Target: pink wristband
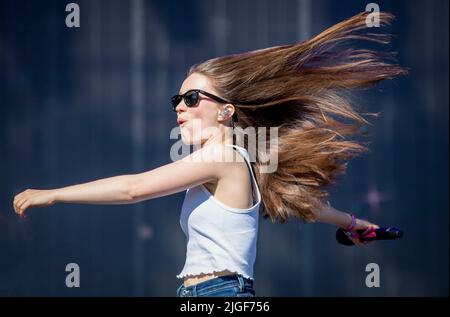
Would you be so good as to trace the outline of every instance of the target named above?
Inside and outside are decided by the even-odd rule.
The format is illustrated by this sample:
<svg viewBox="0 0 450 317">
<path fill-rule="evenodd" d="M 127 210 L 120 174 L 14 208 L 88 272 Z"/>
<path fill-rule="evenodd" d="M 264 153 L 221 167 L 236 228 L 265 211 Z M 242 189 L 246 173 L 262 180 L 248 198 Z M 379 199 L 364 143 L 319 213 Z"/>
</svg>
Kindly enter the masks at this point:
<svg viewBox="0 0 450 317">
<path fill-rule="evenodd" d="M 351 219 L 352 217 L 351 224 L 347 227 L 346 231 L 350 231 L 351 232 L 354 228 L 356 225 L 356 219 L 354 214 L 351 214 Z"/>
</svg>

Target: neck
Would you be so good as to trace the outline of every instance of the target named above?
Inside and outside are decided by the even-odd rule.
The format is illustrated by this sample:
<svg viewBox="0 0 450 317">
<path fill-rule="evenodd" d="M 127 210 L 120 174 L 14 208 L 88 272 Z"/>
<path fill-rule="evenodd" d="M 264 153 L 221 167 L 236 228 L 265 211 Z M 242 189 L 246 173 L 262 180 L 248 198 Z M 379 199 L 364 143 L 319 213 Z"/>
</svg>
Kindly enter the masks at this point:
<svg viewBox="0 0 450 317">
<path fill-rule="evenodd" d="M 233 143 L 233 130 L 232 128 L 221 125 L 216 133 L 213 134 L 209 136 L 206 140 L 202 140 L 201 145 L 200 143 L 200 148 L 211 145 L 216 144 L 221 144 L 223 145 L 228 144 L 232 145 Z"/>
</svg>

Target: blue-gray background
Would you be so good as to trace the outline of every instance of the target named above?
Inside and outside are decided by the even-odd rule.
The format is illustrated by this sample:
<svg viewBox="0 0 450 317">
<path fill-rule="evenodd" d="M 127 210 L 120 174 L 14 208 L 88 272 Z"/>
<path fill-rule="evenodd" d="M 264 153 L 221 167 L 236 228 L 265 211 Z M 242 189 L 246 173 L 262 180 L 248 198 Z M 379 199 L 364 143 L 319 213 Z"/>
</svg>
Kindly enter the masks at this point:
<svg viewBox="0 0 450 317">
<path fill-rule="evenodd" d="M 185 239 L 179 226 L 179 215 L 183 193 L 131 205 L 81 205 L 60 204 L 44 209 L 30 209 L 28 219 L 21 220 L 13 214 L 12 202 L 14 195 L 28 188 L 50 189 L 117 175 L 142 172 L 170 162 L 169 150 L 175 141 L 168 134 L 176 125 L 176 118 L 170 107 L 170 96 L 177 92 L 190 65 L 211 57 L 301 41 L 348 17 L 365 10 L 366 1 L 295 0 L 283 1 L 214 0 L 182 1 L 103 0 L 77 1 L 81 10 L 81 28 L 65 27 L 66 1 L 1 0 L 0 5 L 0 296 L 173 296 L 179 282 L 175 277 L 184 264 Z M 382 112 L 371 130 L 371 151 L 350 163 L 348 172 L 332 191 L 331 202 L 337 209 L 353 212 L 382 226 L 398 226 L 405 231 L 405 238 L 396 242 L 380 242 L 359 250 L 338 245 L 334 238 L 336 227 L 323 224 L 303 224 L 293 221 L 284 225 L 261 221 L 255 275 L 255 289 L 260 296 L 448 296 L 448 0 L 406 1 L 376 1 L 382 10 L 394 13 L 398 19 L 386 30 L 395 35 L 392 45 L 384 49 L 398 51 L 400 64 L 411 69 L 410 75 L 381 85 L 359 95 L 366 110 Z M 81 288 L 71 290 L 65 286 L 65 265 L 72 262 L 79 264 L 81 271 Z M 378 263 L 381 275 L 380 288 L 366 288 L 365 282 L 367 263 Z"/>
</svg>

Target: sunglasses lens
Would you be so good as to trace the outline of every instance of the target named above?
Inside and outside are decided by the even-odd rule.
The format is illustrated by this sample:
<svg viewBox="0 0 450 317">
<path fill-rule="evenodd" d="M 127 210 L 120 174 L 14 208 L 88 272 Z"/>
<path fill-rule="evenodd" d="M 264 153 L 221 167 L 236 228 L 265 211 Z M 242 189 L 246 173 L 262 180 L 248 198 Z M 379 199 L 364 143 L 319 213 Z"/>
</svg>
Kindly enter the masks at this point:
<svg viewBox="0 0 450 317">
<path fill-rule="evenodd" d="M 190 92 L 188 92 L 185 96 L 184 100 L 186 104 L 188 107 L 192 107 L 196 105 L 198 101 L 199 97 L 199 96 L 198 92 L 194 91 Z"/>
<path fill-rule="evenodd" d="M 173 110 L 176 111 L 175 109 L 176 107 L 180 102 L 182 97 L 180 95 L 176 95 L 174 96 L 173 96 L 171 100 L 172 104 Z"/>
</svg>

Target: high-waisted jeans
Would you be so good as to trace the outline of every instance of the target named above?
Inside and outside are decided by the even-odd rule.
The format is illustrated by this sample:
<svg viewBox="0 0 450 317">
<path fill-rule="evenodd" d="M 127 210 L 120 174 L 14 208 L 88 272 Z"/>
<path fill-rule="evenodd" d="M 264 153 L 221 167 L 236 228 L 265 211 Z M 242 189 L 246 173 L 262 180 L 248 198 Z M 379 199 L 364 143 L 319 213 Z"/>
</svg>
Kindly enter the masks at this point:
<svg viewBox="0 0 450 317">
<path fill-rule="evenodd" d="M 237 274 L 231 275 L 218 277 L 186 287 L 182 283 L 177 290 L 177 297 L 251 297 L 255 296 L 255 292 L 253 288 L 253 282 L 251 279 L 247 279 Z"/>
</svg>

